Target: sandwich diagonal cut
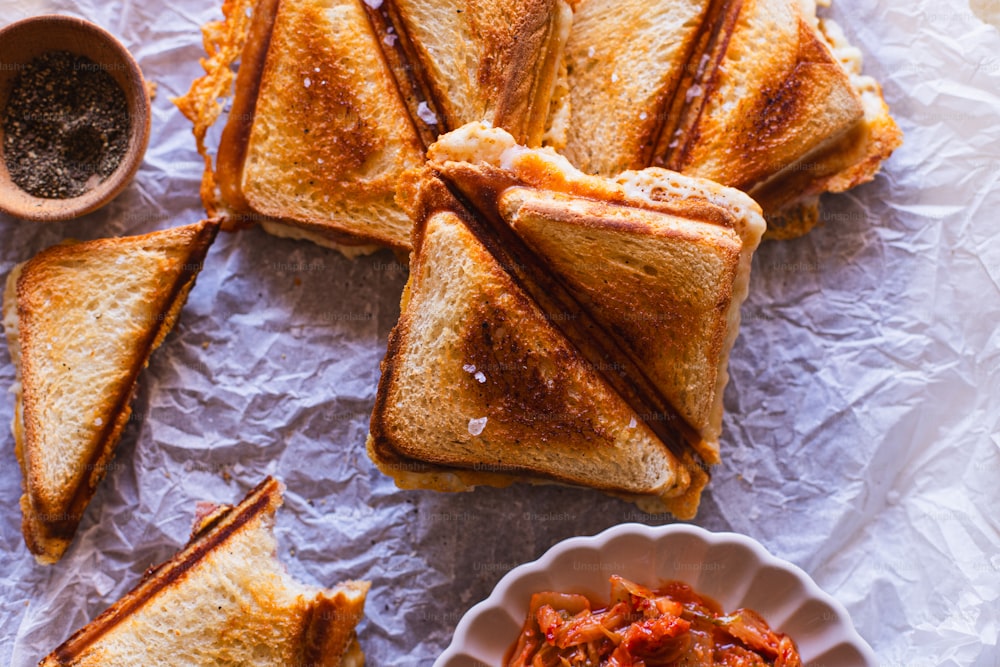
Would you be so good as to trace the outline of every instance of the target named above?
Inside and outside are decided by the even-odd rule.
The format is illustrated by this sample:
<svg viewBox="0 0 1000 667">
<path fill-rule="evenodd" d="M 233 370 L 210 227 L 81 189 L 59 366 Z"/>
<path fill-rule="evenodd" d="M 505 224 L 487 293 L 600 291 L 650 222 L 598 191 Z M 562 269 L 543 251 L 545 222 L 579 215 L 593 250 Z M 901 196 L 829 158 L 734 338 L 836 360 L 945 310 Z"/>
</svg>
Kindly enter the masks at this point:
<svg viewBox="0 0 1000 667">
<path fill-rule="evenodd" d="M 429 151 L 427 167 L 404 178 L 399 197 L 416 221 L 410 279 L 403 295 L 400 320 L 390 336 L 367 446 L 373 461 L 402 487 L 462 490 L 480 484 L 504 485 L 516 481 L 553 481 L 596 488 L 631 500 L 652 512 L 668 509 L 679 517 L 693 517 L 707 476 L 706 464 L 717 463 L 728 355 L 738 330 L 739 306 L 746 297 L 751 257 L 765 228 L 757 206 L 748 196 L 731 189 L 659 169 L 626 173 L 614 179 L 585 176 L 551 150 L 522 148 L 504 131 L 474 123 L 442 137 Z"/>
<path fill-rule="evenodd" d="M 131 401 L 141 371 L 174 324 L 219 228 L 218 221 L 210 220 L 141 236 L 107 239 L 54 246 L 15 268 L 8 277 L 3 301 L 3 323 L 17 373 L 13 430 L 17 457 L 23 474 L 22 527 L 27 546 L 40 563 L 57 562 L 71 542 L 82 515 L 111 462 L 114 450 L 131 413 Z"/>
<path fill-rule="evenodd" d="M 273 534 L 275 512 L 282 503 L 283 484 L 268 476 L 236 506 L 221 506 L 200 521 L 187 545 L 171 559 L 149 570 L 136 587 L 40 661 L 40 667 L 144 666 L 197 667 L 208 665 L 252 665 L 263 667 L 306 665 L 317 667 L 362 667 L 365 660 L 354 629 L 361 619 L 369 582 L 348 580 L 330 589 L 311 588 L 292 579 L 276 556 L 278 544 Z"/>
<path fill-rule="evenodd" d="M 412 223 L 394 201 L 395 186 L 402 171 L 421 165 L 425 149 L 441 133 L 469 121 L 482 119 L 507 128 L 532 145 L 542 141 L 560 74 L 564 75 L 563 51 L 573 14 L 567 0 L 477 3 L 404 0 L 375 3 L 358 0 L 225 0 L 225 20 L 205 26 L 206 72 L 176 104 L 193 122 L 199 149 L 207 162 L 201 195 L 209 212 L 225 215 L 227 229 L 258 222 L 269 233 L 310 240 L 353 256 L 383 246 L 408 251 Z M 207 131 L 222 112 L 215 100 L 231 86 L 231 65 L 240 58 L 232 107 L 221 136 L 214 173 L 205 141 Z"/>
<path fill-rule="evenodd" d="M 459 128 L 469 122 L 484 121 L 509 131 L 519 143 L 535 147 L 541 144 L 573 17 L 571 6 L 564 0 L 495 0 L 483 3 L 470 3 L 465 0 L 387 0 L 381 4 L 392 23 L 396 35 L 403 35 L 410 64 L 426 74 L 426 96 L 440 112 L 441 133 Z"/>
<path fill-rule="evenodd" d="M 577 9 L 567 54 L 573 118 L 565 151 L 571 161 L 586 172 L 609 175 L 654 164 L 745 190 L 760 203 L 769 220 L 771 236 L 793 236 L 806 232 L 818 219 L 818 194 L 839 192 L 872 179 L 882 163 L 902 141 L 875 80 L 861 75 L 859 51 L 849 46 L 835 22 L 817 19 L 815 3 L 808 0 L 698 0 L 612 3 L 608 0 L 584 0 Z M 607 20 L 613 5 L 617 19 Z"/>
</svg>

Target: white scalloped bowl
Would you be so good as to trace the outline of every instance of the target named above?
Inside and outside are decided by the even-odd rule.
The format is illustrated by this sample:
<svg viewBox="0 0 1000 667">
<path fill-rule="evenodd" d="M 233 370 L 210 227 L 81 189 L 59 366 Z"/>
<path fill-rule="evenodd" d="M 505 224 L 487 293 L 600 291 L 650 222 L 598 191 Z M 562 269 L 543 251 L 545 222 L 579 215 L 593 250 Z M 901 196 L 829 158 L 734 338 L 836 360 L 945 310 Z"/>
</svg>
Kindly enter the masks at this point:
<svg viewBox="0 0 1000 667">
<path fill-rule="evenodd" d="M 595 536 L 570 538 L 555 545 L 539 559 L 512 569 L 498 583 L 489 597 L 471 608 L 459 622 L 451 644 L 435 662 L 434 667 L 502 667 L 504 654 L 519 634 L 533 593 L 550 590 L 585 594 L 595 600 L 608 600 L 610 575 L 617 574 L 652 588 L 668 580 L 680 580 L 692 586 L 696 592 L 716 600 L 727 612 L 744 606 L 760 613 L 772 628 L 788 634 L 796 641 L 804 664 L 828 667 L 877 667 L 878 661 L 869 645 L 858 635 L 844 607 L 818 587 L 804 571 L 769 554 L 761 544 L 745 536 L 731 533 L 713 533 L 687 523 L 653 527 L 637 524 L 620 524 Z"/>
</svg>

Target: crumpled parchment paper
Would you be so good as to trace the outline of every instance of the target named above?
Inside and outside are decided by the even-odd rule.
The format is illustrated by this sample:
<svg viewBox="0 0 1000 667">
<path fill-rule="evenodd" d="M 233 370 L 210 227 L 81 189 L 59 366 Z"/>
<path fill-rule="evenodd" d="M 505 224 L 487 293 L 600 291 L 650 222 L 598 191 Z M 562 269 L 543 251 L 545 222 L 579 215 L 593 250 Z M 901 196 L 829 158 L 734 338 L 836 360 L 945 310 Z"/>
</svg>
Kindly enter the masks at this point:
<svg viewBox="0 0 1000 667">
<path fill-rule="evenodd" d="M 803 568 L 845 606 L 886 667 L 1000 665 L 1000 511 L 1000 19 L 996 0 L 889 2 L 885 0 L 837 0 L 830 12 L 865 55 L 865 72 L 878 77 L 906 139 L 874 183 L 824 200 L 823 225 L 799 241 L 766 243 L 757 255 L 740 338 L 732 356 L 722 458 L 695 522 L 710 529 L 742 531 Z M 132 423 L 67 555 L 56 566 L 38 567 L 25 549 L 20 531 L 20 477 L 9 432 L 0 435 L 0 663 L 24 667 L 35 662 L 137 583 L 144 569 L 171 556 L 188 539 L 197 500 L 236 502 L 268 472 L 289 486 L 277 524 L 282 558 L 292 574 L 314 585 L 361 577 L 374 582 L 359 635 L 371 665 L 428 665 L 441 652 L 465 609 L 486 596 L 502 574 L 570 535 L 591 534 L 623 521 L 670 522 L 590 491 L 550 487 L 482 490 L 460 495 L 399 491 L 366 459 L 364 441 L 386 337 L 396 317 L 406 269 L 387 251 L 353 261 L 308 243 L 276 239 L 255 230 L 220 236 L 175 329 L 143 374 Z M 0 1 L 0 23 L 51 11 L 89 17 L 120 37 L 136 55 L 148 79 L 157 83 L 150 150 L 135 182 L 107 208 L 78 221 L 41 225 L 0 216 L 0 279 L 18 262 L 63 239 L 140 233 L 194 221 L 203 216 L 197 192 L 201 168 L 188 123 L 169 101 L 200 74 L 200 24 L 218 16 L 217 2 Z M 0 387 L 15 378 L 5 346 L 0 345 Z M 0 393 L 0 415 L 9 420 L 13 397 Z"/>
</svg>

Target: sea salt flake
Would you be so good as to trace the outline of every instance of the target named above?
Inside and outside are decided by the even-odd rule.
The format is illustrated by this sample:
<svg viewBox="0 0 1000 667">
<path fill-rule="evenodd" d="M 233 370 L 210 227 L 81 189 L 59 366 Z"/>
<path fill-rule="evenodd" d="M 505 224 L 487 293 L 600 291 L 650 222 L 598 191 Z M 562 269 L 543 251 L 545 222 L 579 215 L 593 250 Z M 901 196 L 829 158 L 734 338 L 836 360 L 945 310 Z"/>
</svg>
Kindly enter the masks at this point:
<svg viewBox="0 0 1000 667">
<path fill-rule="evenodd" d="M 426 102 L 419 102 L 417 110 L 417 115 L 422 121 L 428 125 L 437 125 L 437 120 L 435 114 L 431 111 Z"/>
<path fill-rule="evenodd" d="M 468 431 L 471 435 L 476 436 L 480 435 L 483 431 L 487 422 L 488 417 L 478 418 L 470 419 L 468 426 Z"/>
</svg>

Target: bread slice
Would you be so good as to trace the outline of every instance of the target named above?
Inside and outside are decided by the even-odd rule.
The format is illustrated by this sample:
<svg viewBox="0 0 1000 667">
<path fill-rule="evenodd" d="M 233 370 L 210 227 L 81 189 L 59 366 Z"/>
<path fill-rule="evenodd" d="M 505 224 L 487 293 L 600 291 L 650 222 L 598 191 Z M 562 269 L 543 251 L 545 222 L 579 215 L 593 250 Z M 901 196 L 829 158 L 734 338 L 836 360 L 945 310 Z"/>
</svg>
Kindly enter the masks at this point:
<svg viewBox="0 0 1000 667">
<path fill-rule="evenodd" d="M 410 174 L 399 191 L 419 229 L 400 322 L 392 334 L 373 415 L 369 451 L 376 463 L 401 485 L 456 490 L 478 483 L 501 484 L 517 478 L 546 478 L 594 487 L 637 501 L 643 507 L 692 517 L 707 477 L 698 462 L 717 463 L 727 359 L 738 328 L 739 306 L 746 295 L 752 253 L 765 229 L 759 208 L 748 196 L 730 189 L 656 168 L 624 174 L 616 180 L 585 176 L 552 150 L 523 148 L 505 131 L 474 123 L 442 137 L 429 151 L 429 165 L 421 174 Z M 550 445 L 570 436 L 583 441 L 571 447 Z M 447 405 L 434 401 L 435 391 L 449 395 Z"/>
<path fill-rule="evenodd" d="M 564 0 L 498 0 L 482 3 L 469 3 L 464 0 L 435 1 L 421 0 L 386 0 L 385 5 L 397 28 L 411 46 L 409 56 L 412 67 L 425 73 L 431 97 L 443 116 L 442 133 L 470 122 L 484 120 L 509 131 L 519 142 L 534 146 L 540 145 L 573 17 L 571 6 Z"/>
<path fill-rule="evenodd" d="M 671 138 L 679 143 L 667 155 L 665 163 L 671 168 L 740 188 L 758 200 L 776 228 L 779 219 L 787 236 L 789 225 L 801 226 L 816 217 L 805 208 L 805 221 L 788 212 L 824 192 L 838 192 L 873 178 L 881 163 L 902 140 L 874 80 L 861 80 L 859 61 L 852 66 L 837 57 L 813 10 L 807 11 L 800 0 L 759 0 L 742 4 L 730 36 L 718 53 L 719 63 L 713 75 L 700 84 L 701 92 L 687 109 L 683 133 Z"/>
<path fill-rule="evenodd" d="M 139 666 L 201 667 L 207 665 L 245 665 L 283 667 L 294 665 L 360 667 L 365 661 L 354 628 L 361 619 L 369 583 L 357 581 L 344 582 L 331 589 L 310 588 L 293 580 L 276 556 L 278 544 L 272 532 L 275 512 L 282 503 L 282 485 L 269 476 L 237 506 L 225 506 L 212 513 L 196 528 L 188 545 L 167 562 L 149 570 L 140 584 L 42 660 L 39 667 Z"/>
<path fill-rule="evenodd" d="M 25 492 L 21 500 L 25 542 L 40 563 L 52 563 L 59 559 L 71 541 L 84 511 L 106 471 L 131 411 L 130 403 L 140 371 L 174 325 L 220 225 L 211 220 L 142 236 L 108 239 L 56 246 L 17 266 L 8 277 L 3 304 L 3 321 L 17 374 L 13 428 L 16 452 L 22 470 Z"/>
<path fill-rule="evenodd" d="M 665 115 L 692 62 L 695 48 L 708 20 L 710 0 L 680 0 L 650 2 L 646 0 L 583 0 L 575 13 L 573 27 L 566 49 L 571 113 L 565 154 L 574 165 L 586 173 L 613 176 L 625 170 L 641 169 L 652 164 L 654 148 L 667 120 Z"/>
</svg>

